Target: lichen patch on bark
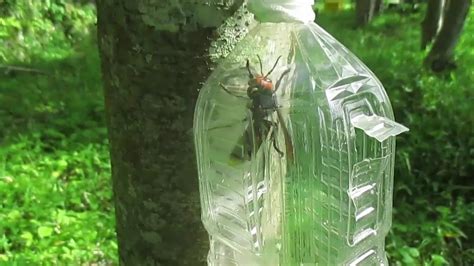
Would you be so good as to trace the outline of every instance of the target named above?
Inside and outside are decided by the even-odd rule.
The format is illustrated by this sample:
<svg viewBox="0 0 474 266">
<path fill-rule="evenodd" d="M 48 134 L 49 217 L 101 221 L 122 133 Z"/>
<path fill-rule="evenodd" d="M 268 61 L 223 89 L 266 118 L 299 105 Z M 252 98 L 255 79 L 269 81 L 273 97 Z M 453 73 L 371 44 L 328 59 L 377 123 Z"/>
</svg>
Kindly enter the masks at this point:
<svg viewBox="0 0 474 266">
<path fill-rule="evenodd" d="M 176 32 L 183 28 L 191 29 L 202 28 L 217 27 L 242 4 L 243 0 L 222 0 L 218 1 L 206 0 L 137 0 L 137 11 L 141 14 L 141 18 L 144 24 L 152 27 L 157 30 L 164 31 Z"/>
</svg>

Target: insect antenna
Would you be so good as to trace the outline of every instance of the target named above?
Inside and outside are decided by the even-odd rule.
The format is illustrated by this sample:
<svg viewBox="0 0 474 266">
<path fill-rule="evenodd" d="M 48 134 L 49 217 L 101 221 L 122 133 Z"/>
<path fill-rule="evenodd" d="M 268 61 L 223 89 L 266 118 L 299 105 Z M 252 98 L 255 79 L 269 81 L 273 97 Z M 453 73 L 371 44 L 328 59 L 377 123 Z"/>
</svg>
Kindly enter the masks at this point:
<svg viewBox="0 0 474 266">
<path fill-rule="evenodd" d="M 259 55 L 257 55 L 259 62 L 261 75 L 263 76 L 263 68 L 262 61 Z"/>
<path fill-rule="evenodd" d="M 249 59 L 247 59 L 246 63 L 246 67 L 248 71 L 249 75 L 249 78 L 253 78 L 254 76 L 252 72 L 251 72 Z"/>
<path fill-rule="evenodd" d="M 263 77 L 266 78 L 273 72 L 277 65 L 281 57 L 282 56 L 279 56 L 276 61 L 273 67 L 273 68 Z"/>
</svg>

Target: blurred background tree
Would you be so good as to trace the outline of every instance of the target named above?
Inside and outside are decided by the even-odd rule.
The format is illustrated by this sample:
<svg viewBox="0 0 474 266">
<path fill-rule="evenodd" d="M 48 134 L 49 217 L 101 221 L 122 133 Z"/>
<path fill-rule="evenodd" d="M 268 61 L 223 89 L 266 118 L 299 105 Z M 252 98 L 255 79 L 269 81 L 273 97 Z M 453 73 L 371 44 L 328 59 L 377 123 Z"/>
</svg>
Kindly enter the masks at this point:
<svg viewBox="0 0 474 266">
<path fill-rule="evenodd" d="M 96 38 L 96 1 L 50 0 L 0 0 L 0 205 L 0 265 L 65 264 L 112 264 L 139 256 L 144 249 L 175 247 L 152 258 L 173 261 L 181 243 L 162 233 L 169 227 L 158 222 L 174 222 L 156 202 L 159 196 L 167 198 L 182 192 L 175 187 L 187 178 L 196 181 L 196 175 L 192 173 L 194 160 L 180 154 L 189 150 L 190 139 L 186 139 L 185 132 L 190 125 L 189 117 L 196 92 L 189 89 L 204 79 L 215 60 L 225 55 L 233 46 L 225 44 L 239 34 L 244 36 L 247 21 L 239 20 L 237 12 L 233 20 L 224 20 L 222 27 L 196 28 L 196 33 L 202 44 L 189 49 L 185 39 L 143 24 L 140 17 L 144 11 L 137 10 L 139 1 L 101 1 L 98 7 L 104 8 L 107 3 L 116 3 L 100 14 L 101 35 L 109 38 Z M 364 16 L 365 26 L 355 28 L 358 16 L 357 2 L 329 0 L 318 2 L 318 22 L 365 62 L 382 81 L 392 101 L 397 119 L 411 129 L 410 133 L 399 137 L 394 192 L 395 206 L 393 228 L 387 240 L 388 255 L 392 265 L 474 265 L 474 198 L 472 178 L 474 171 L 474 137 L 473 96 L 474 36 L 468 33 L 473 31 L 471 1 L 452 0 L 447 4 L 441 1 L 399 2 L 393 0 L 375 3 L 367 10 L 373 14 Z M 117 199 L 118 228 L 137 222 L 137 228 L 118 229 L 122 256 L 119 260 L 115 229 L 114 204 L 112 197 L 110 160 L 98 50 L 98 43 L 103 53 L 105 86 L 112 146 L 112 160 Z M 198 224 L 195 198 L 198 188 L 190 183 L 183 191 L 194 195 L 182 195 L 186 204 L 175 207 L 185 215 L 192 212 L 192 217 L 183 217 L 174 227 Z M 171 180 L 171 194 L 155 193 L 167 189 L 170 173 L 156 173 L 149 160 L 166 163 L 171 152 L 170 163 L 189 175 L 180 181 Z M 157 126 L 158 114 L 168 118 L 179 113 L 184 119 L 182 123 L 170 124 L 175 131 L 144 134 Z M 174 151 L 158 138 L 175 132 L 183 146 Z M 160 75 L 160 62 L 179 65 L 167 78 Z M 206 242 L 182 244 L 197 249 L 196 256 L 207 250 Z M 156 23 L 161 16 L 145 16 L 147 23 Z M 141 239 L 150 241 L 140 243 L 142 250 L 135 250 L 133 244 Z M 222 18 L 231 16 L 237 7 L 232 7 Z M 177 96 L 170 94 L 171 84 L 175 84 Z M 201 229 L 187 228 L 181 232 L 193 232 Z M 193 66 L 193 71 L 188 70 L 186 63 Z M 159 149 L 168 149 L 164 156 Z"/>
<path fill-rule="evenodd" d="M 470 0 L 440 0 L 436 1 L 430 0 L 428 4 L 427 12 L 422 23 L 422 48 L 425 48 L 429 43 L 433 42 L 432 48 L 425 59 L 425 64 L 434 71 L 437 72 L 454 69 L 456 66 L 454 62 L 454 49 L 460 38 L 472 1 Z"/>
<path fill-rule="evenodd" d="M 472 1 L 473 0 L 427 0 L 425 17 L 421 24 L 422 28 L 421 48 L 425 49 L 429 44 L 433 43 L 431 48 L 424 61 L 427 67 L 436 72 L 455 69 L 456 65 L 454 62 L 454 49 L 461 35 Z M 383 1 L 377 0 L 355 0 L 356 20 L 356 26 L 360 27 L 365 26 L 371 22 L 374 16 L 382 12 L 383 6 Z M 419 3 L 414 0 L 392 0 L 390 2 L 391 6 L 403 10 L 402 4 L 411 6 L 411 10 L 415 10 Z"/>
</svg>

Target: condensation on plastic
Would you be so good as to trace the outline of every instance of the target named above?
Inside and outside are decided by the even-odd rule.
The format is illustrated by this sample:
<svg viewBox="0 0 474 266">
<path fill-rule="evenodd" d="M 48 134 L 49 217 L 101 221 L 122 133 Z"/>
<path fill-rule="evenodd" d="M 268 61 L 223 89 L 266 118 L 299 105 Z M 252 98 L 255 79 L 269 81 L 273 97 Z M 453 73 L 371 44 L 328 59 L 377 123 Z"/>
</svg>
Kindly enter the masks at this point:
<svg viewBox="0 0 474 266">
<path fill-rule="evenodd" d="M 195 138 L 199 172 L 203 223 L 210 236 L 209 265 L 266 265 L 270 266 L 315 265 L 388 265 L 384 249 L 384 241 L 391 224 L 395 136 L 408 129 L 395 122 L 389 100 L 381 84 L 369 69 L 331 36 L 314 23 L 262 23 L 254 28 L 237 46 L 229 56 L 219 64 L 200 92 L 195 115 Z M 265 136 L 256 136 L 247 91 L 249 76 L 244 64 L 249 58 L 253 73 L 269 71 L 279 56 L 283 56 L 270 77 L 274 83 L 289 69 L 288 75 L 284 76 L 276 95 L 281 116 L 276 111 L 269 114 L 266 120 L 275 125 Z M 261 145 L 253 145 L 250 158 L 246 158 L 244 152 L 249 143 L 258 143 L 257 139 L 261 139 Z M 283 157 L 275 150 L 273 139 L 277 148 L 284 152 Z M 261 71 L 257 55 L 262 58 L 263 71 Z M 285 138 L 284 126 L 288 129 L 289 139 Z"/>
</svg>

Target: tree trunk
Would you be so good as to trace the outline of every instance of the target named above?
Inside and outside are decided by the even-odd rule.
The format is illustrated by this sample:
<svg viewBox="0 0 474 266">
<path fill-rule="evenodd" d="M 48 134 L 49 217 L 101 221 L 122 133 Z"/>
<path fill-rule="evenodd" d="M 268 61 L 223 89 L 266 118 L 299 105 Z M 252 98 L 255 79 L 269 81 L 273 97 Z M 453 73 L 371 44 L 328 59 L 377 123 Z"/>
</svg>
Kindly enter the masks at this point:
<svg viewBox="0 0 474 266">
<path fill-rule="evenodd" d="M 374 15 L 374 11 L 376 2 L 376 0 L 356 0 L 356 26 L 361 27 L 362 27 L 368 24 L 372 19 Z"/>
<path fill-rule="evenodd" d="M 443 23 L 430 51 L 425 60 L 425 64 L 430 67 L 433 71 L 437 72 L 445 70 L 450 70 L 455 68 L 454 59 L 454 49 L 459 39 L 466 20 L 467 15 L 471 4 L 471 0 L 450 0 L 447 5 Z"/>
<path fill-rule="evenodd" d="M 440 27 L 441 27 L 443 15 L 443 10 L 444 0 L 428 0 L 427 4 L 427 8 L 425 16 L 421 24 L 421 49 L 424 50 L 433 40 L 437 34 Z"/>
<path fill-rule="evenodd" d="M 201 224 L 200 215 L 198 183 L 193 148 L 192 127 L 194 106 L 198 90 L 208 75 L 212 64 L 208 51 L 218 26 L 241 6 L 242 0 L 223 0 L 205 1 L 184 0 L 178 1 L 167 0 L 147 1 L 125 0 L 101 0 L 97 2 L 98 14 L 98 39 L 101 57 L 110 147 L 120 265 L 204 265 L 208 246 L 208 237 Z M 232 23 L 229 32 L 241 32 L 243 23 Z M 238 38 L 234 35 L 225 42 L 232 46 Z M 239 14 L 240 22 L 249 18 Z"/>
<path fill-rule="evenodd" d="M 374 7 L 374 16 L 376 16 L 382 13 L 382 12 L 384 8 L 384 1 L 382 0 L 375 0 Z"/>
</svg>

